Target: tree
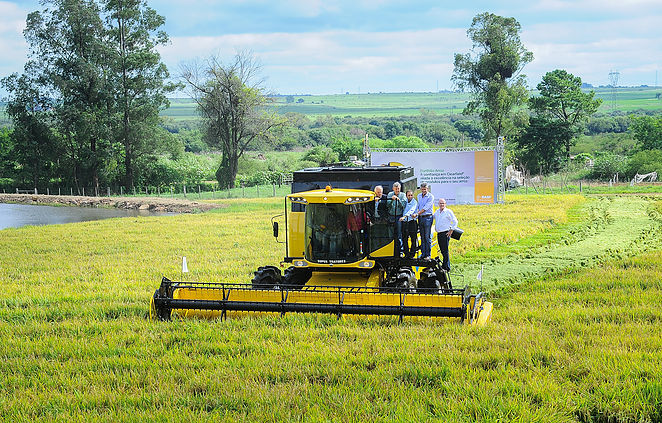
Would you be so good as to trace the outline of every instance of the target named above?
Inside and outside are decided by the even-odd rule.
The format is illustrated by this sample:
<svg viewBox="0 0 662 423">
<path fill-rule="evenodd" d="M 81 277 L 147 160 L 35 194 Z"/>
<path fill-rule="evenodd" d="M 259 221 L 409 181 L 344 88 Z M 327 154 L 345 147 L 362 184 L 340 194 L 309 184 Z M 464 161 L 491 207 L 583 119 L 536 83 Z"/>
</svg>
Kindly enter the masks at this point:
<svg viewBox="0 0 662 423">
<path fill-rule="evenodd" d="M 525 76 L 521 73 L 522 68 L 533 59 L 532 53 L 525 49 L 520 40 L 520 24 L 513 18 L 506 18 L 487 12 L 475 16 L 467 33 L 473 44 L 472 53 L 455 55 L 452 80 L 460 90 L 469 89 L 473 94 L 473 98 L 464 110 L 464 114 L 478 113 L 482 120 L 486 138 L 508 135 L 514 132 L 511 117 L 513 108 L 524 103 L 527 96 Z"/>
<path fill-rule="evenodd" d="M 534 174 L 546 174 L 554 172 L 560 169 L 562 164 L 562 155 L 563 147 L 567 139 L 572 138 L 572 131 L 568 124 L 562 121 L 550 119 L 544 116 L 532 116 L 529 121 L 529 125 L 525 128 L 523 132 L 516 137 L 516 159 L 523 168 Z M 554 135 L 550 139 L 550 134 Z"/>
<path fill-rule="evenodd" d="M 662 150 L 662 116 L 652 117 L 654 116 L 633 116 L 631 128 L 633 132 L 637 145 L 640 150 Z"/>
<path fill-rule="evenodd" d="M 556 125 L 561 132 L 548 134 L 549 139 L 564 140 L 566 161 L 570 159 L 570 149 L 574 139 L 581 129 L 581 124 L 588 120 L 590 116 L 596 112 L 602 101 L 601 99 L 594 99 L 594 91 L 585 93 L 581 90 L 582 82 L 580 77 L 576 77 L 564 70 L 557 69 L 544 75 L 543 79 L 537 86 L 540 95 L 529 98 L 529 103 L 532 109 L 539 115 L 564 123 L 564 125 Z M 566 137 L 569 129 L 572 136 Z"/>
<path fill-rule="evenodd" d="M 40 92 L 42 97 L 51 97 L 50 107 L 52 112 L 51 128 L 62 154 L 60 161 L 62 172 L 72 179 L 77 188 L 82 180 L 90 181 L 99 188 L 99 170 L 102 165 L 108 148 L 107 135 L 108 103 L 105 74 L 107 70 L 103 25 L 97 3 L 93 0 L 53 0 L 42 3 L 47 6 L 44 10 L 30 13 L 27 18 L 24 34 L 29 47 L 29 61 L 26 65 L 24 76 L 31 75 L 31 90 Z"/>
<path fill-rule="evenodd" d="M 221 163 L 216 174 L 217 180 L 222 187 L 234 188 L 238 167 L 238 160 L 254 141 L 268 137 L 271 129 L 281 124 L 281 120 L 276 117 L 275 112 L 269 112 L 265 107 L 269 100 L 262 85 L 263 81 L 257 78 L 260 67 L 251 53 L 236 53 L 233 63 L 224 66 L 215 56 L 203 64 L 195 63 L 183 67 L 181 75 L 191 90 L 191 94 L 196 102 L 203 121 L 206 142 L 212 147 L 220 148 L 223 154 Z"/>
<path fill-rule="evenodd" d="M 105 10 L 107 14 L 108 39 L 112 52 L 111 59 L 112 67 L 111 78 L 114 96 L 113 132 L 116 136 L 116 140 L 123 146 L 124 160 L 124 184 L 127 190 L 134 185 L 135 175 L 139 160 L 145 156 L 158 151 L 154 135 L 159 125 L 159 109 L 169 106 L 166 94 L 175 90 L 178 86 L 164 82 L 170 77 L 167 68 L 160 60 L 160 55 L 155 48 L 168 43 L 168 35 L 160 29 L 165 24 L 165 19 L 150 8 L 144 0 L 105 0 Z"/>
<path fill-rule="evenodd" d="M 9 94 L 6 110 L 7 114 L 14 123 L 14 129 L 10 135 L 11 153 L 18 166 L 18 181 L 30 183 L 34 188 L 40 184 L 47 181 L 55 160 L 57 151 L 50 125 L 53 114 L 50 100 L 42 95 L 34 78 L 35 74 L 31 66 L 26 65 L 26 72 L 21 76 L 14 74 L 2 80 L 2 84 L 7 90 Z"/>
</svg>

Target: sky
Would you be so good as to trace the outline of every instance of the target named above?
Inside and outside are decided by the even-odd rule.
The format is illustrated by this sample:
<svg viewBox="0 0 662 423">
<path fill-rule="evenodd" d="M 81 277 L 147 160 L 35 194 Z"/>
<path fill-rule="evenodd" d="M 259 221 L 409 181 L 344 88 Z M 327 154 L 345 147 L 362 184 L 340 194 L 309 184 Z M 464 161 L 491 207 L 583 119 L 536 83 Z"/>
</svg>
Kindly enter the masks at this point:
<svg viewBox="0 0 662 423">
<path fill-rule="evenodd" d="M 237 51 L 251 51 L 261 64 L 267 90 L 281 94 L 326 94 L 382 92 L 430 92 L 454 89 L 451 81 L 454 53 L 468 53 L 472 47 L 466 33 L 475 14 L 487 12 L 514 18 L 521 24 L 521 39 L 525 47 L 533 52 L 534 60 L 523 69 L 531 88 L 538 84 L 545 73 L 557 69 L 564 69 L 594 86 L 609 85 L 609 72 L 618 72 L 618 85 L 630 86 L 662 84 L 662 0 L 534 0 L 471 1 L 319 0 L 190 0 L 182 1 L 148 0 L 148 5 L 166 18 L 165 28 L 171 43 L 158 49 L 173 78 L 180 73 L 182 64 L 216 55 L 222 62 L 230 62 Z M 26 60 L 27 47 L 22 34 L 27 14 L 42 7 L 35 0 L 15 1 L 0 0 L 0 78 L 21 71 Z"/>
</svg>

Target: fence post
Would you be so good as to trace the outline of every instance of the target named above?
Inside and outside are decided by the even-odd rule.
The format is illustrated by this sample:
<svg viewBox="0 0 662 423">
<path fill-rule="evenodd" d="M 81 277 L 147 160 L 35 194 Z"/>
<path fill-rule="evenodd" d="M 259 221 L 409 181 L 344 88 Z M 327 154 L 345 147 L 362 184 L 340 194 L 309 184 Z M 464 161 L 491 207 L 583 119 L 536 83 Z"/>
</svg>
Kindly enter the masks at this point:
<svg viewBox="0 0 662 423">
<path fill-rule="evenodd" d="M 123 196 L 123 186 L 120 186 L 120 195 Z"/>
<path fill-rule="evenodd" d="M 273 195 L 271 196 L 276 197 L 276 188 L 275 184 L 272 184 L 273 190 Z"/>
<path fill-rule="evenodd" d="M 109 186 L 107 188 L 107 196 L 110 197 L 111 195 L 111 190 Z"/>
<path fill-rule="evenodd" d="M 38 193 L 38 191 L 36 187 L 35 186 L 34 191 L 35 195 L 39 194 Z"/>
<path fill-rule="evenodd" d="M 70 187 L 70 195 L 73 196 L 73 189 L 74 188 Z"/>
<path fill-rule="evenodd" d="M 579 192 L 582 193 L 582 180 L 580 180 L 579 183 Z"/>
<path fill-rule="evenodd" d="M 133 195 L 135 196 L 136 195 L 136 191 L 135 186 L 132 187 L 133 191 Z"/>
<path fill-rule="evenodd" d="M 47 189 L 47 195 L 50 195 L 50 190 L 48 186 Z"/>
<path fill-rule="evenodd" d="M 198 189 L 199 199 L 201 199 L 201 189 L 200 185 L 198 185 Z"/>
<path fill-rule="evenodd" d="M 260 184 L 256 185 L 257 195 L 258 199 L 259 197 L 259 185 Z"/>
<path fill-rule="evenodd" d="M 171 198 L 175 198 L 174 197 L 173 187 L 171 185 L 170 188 Z"/>
<path fill-rule="evenodd" d="M 61 189 L 62 188 L 58 187 L 58 196 L 61 196 Z"/>
<path fill-rule="evenodd" d="M 184 198 L 186 198 L 186 194 L 187 194 L 186 190 L 186 186 L 184 183 L 183 188 L 183 192 Z"/>
</svg>

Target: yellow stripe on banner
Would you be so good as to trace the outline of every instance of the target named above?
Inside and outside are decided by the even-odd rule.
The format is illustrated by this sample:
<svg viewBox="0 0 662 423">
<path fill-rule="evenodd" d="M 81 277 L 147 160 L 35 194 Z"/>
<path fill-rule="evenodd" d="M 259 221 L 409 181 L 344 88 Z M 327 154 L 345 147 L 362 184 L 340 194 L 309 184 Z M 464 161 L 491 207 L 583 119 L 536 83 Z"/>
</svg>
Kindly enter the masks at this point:
<svg viewBox="0 0 662 423">
<path fill-rule="evenodd" d="M 476 151 L 474 154 L 474 161 L 475 165 L 474 174 L 475 181 L 474 184 L 474 199 L 475 203 L 482 203 L 486 204 L 495 202 L 495 181 L 494 177 L 495 169 L 495 151 Z"/>
</svg>

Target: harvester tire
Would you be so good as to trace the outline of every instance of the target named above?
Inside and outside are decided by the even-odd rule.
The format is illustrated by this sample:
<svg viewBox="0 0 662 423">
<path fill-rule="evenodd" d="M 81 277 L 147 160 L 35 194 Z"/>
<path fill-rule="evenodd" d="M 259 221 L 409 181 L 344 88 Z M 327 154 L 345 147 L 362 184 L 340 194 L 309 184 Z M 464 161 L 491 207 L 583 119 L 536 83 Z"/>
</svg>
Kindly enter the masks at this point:
<svg viewBox="0 0 662 423">
<path fill-rule="evenodd" d="M 414 272 L 411 268 L 407 267 L 402 267 L 397 270 L 395 277 L 391 277 L 386 283 L 386 287 L 391 289 L 397 292 L 405 291 L 409 291 L 415 289 L 417 280 Z"/>
<path fill-rule="evenodd" d="M 281 274 L 280 269 L 274 266 L 260 266 L 258 270 L 254 272 L 254 276 L 252 280 L 252 285 L 253 289 L 273 289 L 279 286 L 281 282 Z"/>
<path fill-rule="evenodd" d="M 284 270 L 282 281 L 283 285 L 290 287 L 295 287 L 299 288 L 304 286 L 312 276 L 312 270 L 304 268 L 300 268 L 292 266 Z"/>
<path fill-rule="evenodd" d="M 421 278 L 418 282 L 418 288 L 434 289 L 439 290 L 441 289 L 448 290 L 452 289 L 452 284 L 448 272 L 439 269 L 429 268 L 425 268 L 421 273 Z"/>
<path fill-rule="evenodd" d="M 418 283 L 418 288 L 427 289 L 434 289 L 438 290 L 441 289 L 441 285 L 436 273 L 435 269 L 427 268 L 421 271 L 421 277 Z"/>
</svg>

